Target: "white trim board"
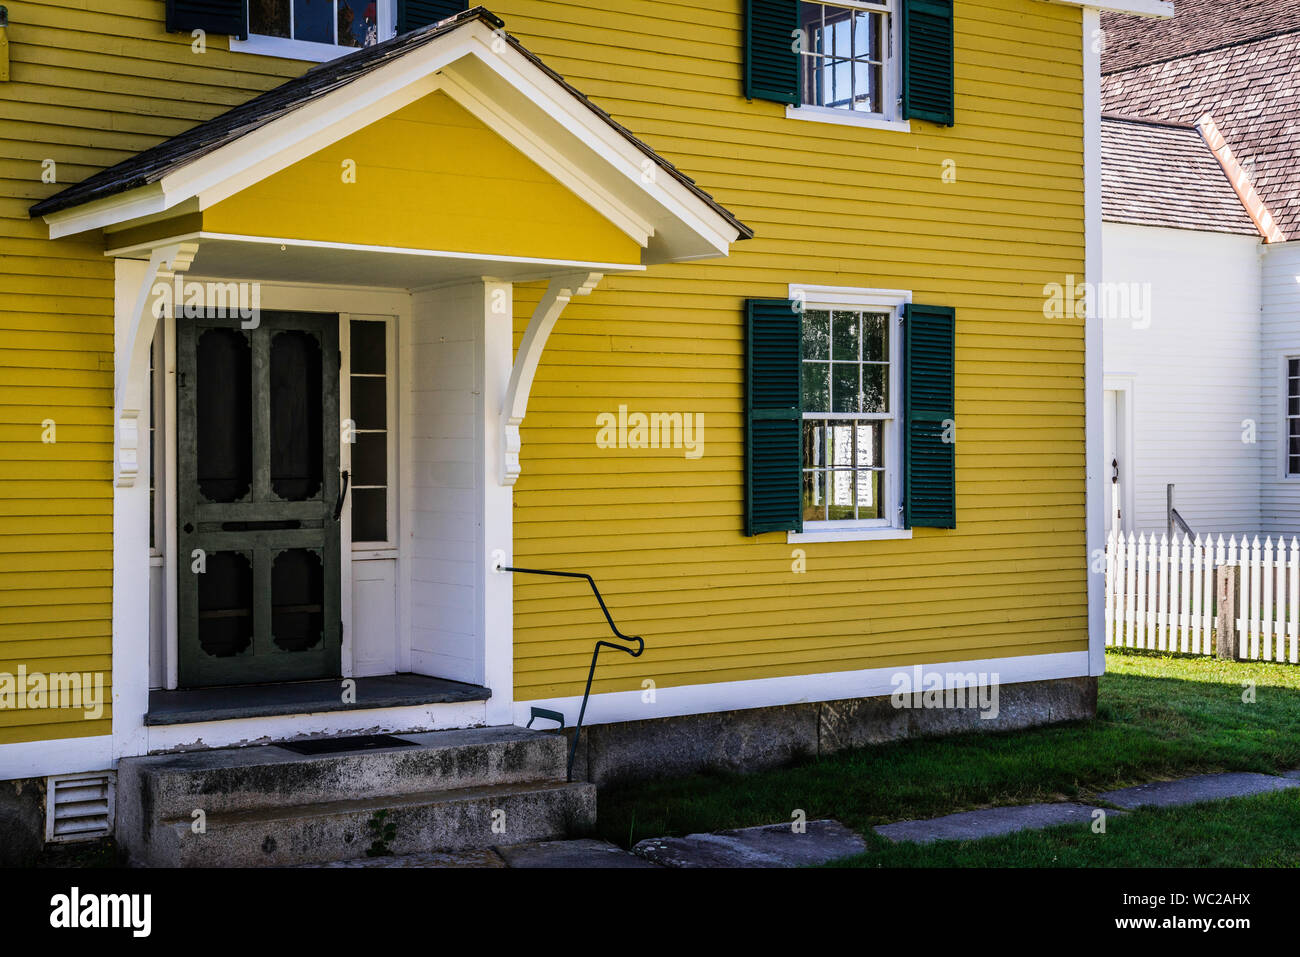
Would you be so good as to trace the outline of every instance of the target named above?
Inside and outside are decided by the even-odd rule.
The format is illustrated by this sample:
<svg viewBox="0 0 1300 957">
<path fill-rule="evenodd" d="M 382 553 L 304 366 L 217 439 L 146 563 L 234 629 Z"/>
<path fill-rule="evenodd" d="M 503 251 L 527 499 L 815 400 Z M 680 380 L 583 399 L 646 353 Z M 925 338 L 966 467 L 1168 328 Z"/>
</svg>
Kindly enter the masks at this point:
<svg viewBox="0 0 1300 957">
<path fill-rule="evenodd" d="M 1090 295 L 1084 327 L 1085 349 L 1085 529 L 1086 553 L 1084 557 L 1087 593 L 1090 675 L 1102 675 L 1105 671 L 1104 603 L 1105 597 L 1104 565 L 1095 558 L 1105 549 L 1105 472 L 1102 460 L 1104 445 L 1104 357 L 1103 322 L 1098 312 L 1097 297 Z M 1097 9 L 1090 7 L 1083 10 L 1081 32 L 1084 96 L 1083 129 L 1085 230 L 1085 280 L 1095 286 L 1102 280 L 1102 246 L 1103 236 L 1101 178 L 1101 78 L 1100 15 Z"/>
<path fill-rule="evenodd" d="M 584 721 L 586 725 L 632 721 L 888 695 L 895 691 L 894 677 L 920 666 L 927 673 L 996 673 L 1000 684 L 1089 676 L 1090 672 L 1089 652 L 1074 652 L 928 664 L 910 663 L 892 667 L 773 678 L 655 688 L 653 702 L 643 701 L 643 689 L 592 695 Z M 515 724 L 526 725 L 533 706 L 559 711 L 570 721 L 577 719 L 582 696 L 516 701 L 514 705 Z"/>
<path fill-rule="evenodd" d="M 57 774 L 107 770 L 114 767 L 112 735 L 95 736 L 15 743 L 0 745 L 0 781 L 31 777 L 42 777 Z"/>
<path fill-rule="evenodd" d="M 1081 7 L 1095 11 L 1103 11 L 1121 13 L 1154 18 L 1168 18 L 1174 16 L 1175 10 L 1174 0 L 1041 0 L 1041 2 L 1055 3 Z"/>
</svg>

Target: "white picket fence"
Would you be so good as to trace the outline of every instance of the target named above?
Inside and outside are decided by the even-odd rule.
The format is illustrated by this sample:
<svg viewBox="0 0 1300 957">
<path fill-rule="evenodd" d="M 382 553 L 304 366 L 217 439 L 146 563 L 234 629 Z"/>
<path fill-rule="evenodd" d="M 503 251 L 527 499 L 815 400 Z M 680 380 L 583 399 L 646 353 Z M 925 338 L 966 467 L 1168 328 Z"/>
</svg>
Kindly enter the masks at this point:
<svg viewBox="0 0 1300 957">
<path fill-rule="evenodd" d="M 1241 570 L 1236 598 L 1235 635 L 1238 658 L 1300 664 L 1300 539 L 1250 540 L 1177 536 L 1111 533 L 1106 552 L 1105 633 L 1108 646 L 1213 656 L 1217 638 L 1215 568 L 1236 565 Z"/>
</svg>

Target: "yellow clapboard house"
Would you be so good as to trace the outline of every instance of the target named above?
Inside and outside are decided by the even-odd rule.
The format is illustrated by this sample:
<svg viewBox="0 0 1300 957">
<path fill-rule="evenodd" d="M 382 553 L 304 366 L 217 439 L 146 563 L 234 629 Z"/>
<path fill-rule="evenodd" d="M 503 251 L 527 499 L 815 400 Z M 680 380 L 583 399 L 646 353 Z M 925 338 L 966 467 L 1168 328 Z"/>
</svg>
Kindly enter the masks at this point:
<svg viewBox="0 0 1300 957">
<path fill-rule="evenodd" d="M 1099 9 L 1167 16 L 1164 0 L 710 0 L 695 3 L 501 0 L 489 11 L 445 0 L 126 0 L 103 13 L 71 0 L 6 3 L 0 309 L 0 782 L 37 782 L 48 838 L 107 828 L 115 772 L 118 833 L 130 850 L 155 754 L 389 733 L 584 725 L 575 776 L 596 782 L 642 773 L 766 764 L 916 732 L 1012 726 L 1091 715 L 1103 662 L 1100 625 L 1101 484 L 1087 466 L 1100 439 L 1100 338 L 1080 289 L 1099 267 Z M 962 688 L 1001 689 L 1000 707 L 929 711 L 902 691 Z M 96 795 L 84 820 L 59 803 L 69 787 Z M 1066 289 L 1065 310 L 1047 308 L 1052 289 Z"/>
</svg>

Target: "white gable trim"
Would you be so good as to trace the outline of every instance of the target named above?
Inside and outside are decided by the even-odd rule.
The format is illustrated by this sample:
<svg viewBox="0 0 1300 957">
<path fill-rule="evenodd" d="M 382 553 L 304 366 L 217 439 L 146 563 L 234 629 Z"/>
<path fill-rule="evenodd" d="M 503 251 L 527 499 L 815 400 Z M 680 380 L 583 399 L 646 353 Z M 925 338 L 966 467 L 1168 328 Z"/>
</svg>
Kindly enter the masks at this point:
<svg viewBox="0 0 1300 957">
<path fill-rule="evenodd" d="M 643 247 L 661 235 L 665 245 L 646 261 L 668 261 L 726 255 L 739 233 L 736 227 L 515 48 L 496 35 L 482 21 L 471 21 L 378 69 L 300 107 L 164 176 L 160 181 L 108 199 L 50 213 L 45 218 L 53 239 L 165 212 L 192 200 L 203 210 L 429 94 L 443 89 Z M 516 97 L 515 110 L 502 96 Z"/>
<path fill-rule="evenodd" d="M 1157 18 L 1168 18 L 1174 16 L 1175 4 L 1172 0 L 1042 0 L 1042 2 L 1060 3 L 1103 11 Z"/>
</svg>

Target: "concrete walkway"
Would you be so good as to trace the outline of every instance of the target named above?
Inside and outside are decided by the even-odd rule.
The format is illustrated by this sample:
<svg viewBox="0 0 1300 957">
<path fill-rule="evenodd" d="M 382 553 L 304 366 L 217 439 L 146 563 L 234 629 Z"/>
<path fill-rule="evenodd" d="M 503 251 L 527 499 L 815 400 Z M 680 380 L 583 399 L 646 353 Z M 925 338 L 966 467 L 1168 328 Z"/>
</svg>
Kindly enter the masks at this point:
<svg viewBox="0 0 1300 957">
<path fill-rule="evenodd" d="M 891 840 L 927 843 L 942 840 L 973 840 L 1073 823 L 1089 827 L 1096 812 L 1102 809 L 1109 817 L 1124 814 L 1122 810 L 1107 810 L 1074 803 L 1060 803 L 999 807 L 959 813 L 929 820 L 908 821 L 874 827 L 874 831 Z M 1300 769 L 1278 776 L 1255 773 L 1227 773 L 1199 775 L 1104 792 L 1098 796 L 1101 802 L 1129 810 L 1147 807 L 1171 807 L 1256 795 L 1300 787 Z"/>
</svg>

